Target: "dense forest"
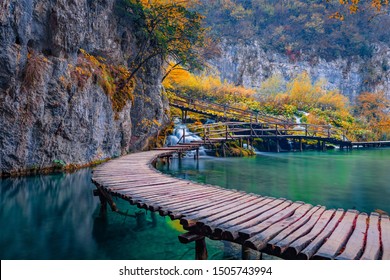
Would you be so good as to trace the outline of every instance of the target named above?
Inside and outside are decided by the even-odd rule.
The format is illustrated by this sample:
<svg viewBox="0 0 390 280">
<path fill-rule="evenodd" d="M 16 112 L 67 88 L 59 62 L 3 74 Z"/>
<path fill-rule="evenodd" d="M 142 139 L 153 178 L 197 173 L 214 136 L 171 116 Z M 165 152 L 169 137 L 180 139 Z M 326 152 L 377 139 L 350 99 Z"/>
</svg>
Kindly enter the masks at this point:
<svg viewBox="0 0 390 280">
<path fill-rule="evenodd" d="M 335 1 L 315 0 L 311 1 L 291 0 L 282 0 L 278 1 L 268 0 L 201 0 L 201 4 L 197 10 L 205 16 L 205 23 L 209 27 L 210 34 L 216 38 L 224 38 L 228 40 L 261 41 L 264 49 L 271 49 L 288 54 L 294 59 L 303 54 L 309 53 L 328 59 L 353 55 L 370 56 L 373 43 L 390 43 L 390 38 L 387 28 L 382 27 L 390 25 L 390 16 L 382 9 L 377 9 L 372 1 L 361 1 L 358 6 L 343 5 L 339 3 L 354 3 L 360 1 Z"/>
</svg>

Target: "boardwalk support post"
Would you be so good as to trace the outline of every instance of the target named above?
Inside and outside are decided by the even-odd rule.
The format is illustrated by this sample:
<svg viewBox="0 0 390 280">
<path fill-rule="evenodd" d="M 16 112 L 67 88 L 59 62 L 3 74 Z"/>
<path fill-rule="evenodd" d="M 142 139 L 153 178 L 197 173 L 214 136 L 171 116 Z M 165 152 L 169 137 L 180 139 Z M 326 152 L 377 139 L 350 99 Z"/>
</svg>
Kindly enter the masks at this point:
<svg viewBox="0 0 390 280">
<path fill-rule="evenodd" d="M 249 260 L 250 258 L 250 250 L 252 249 L 248 248 L 250 247 L 242 246 L 242 260 Z"/>
<path fill-rule="evenodd" d="M 138 228 L 144 228 L 146 225 L 146 215 L 144 211 L 138 211 L 135 213 L 137 225 Z"/>
<path fill-rule="evenodd" d="M 118 209 L 110 194 L 105 191 L 102 187 L 97 186 L 97 190 L 94 191 L 94 195 L 99 197 L 101 204 L 100 214 L 104 216 L 107 212 L 107 203 L 109 204 L 112 211 L 114 212 L 118 212 Z"/>
<path fill-rule="evenodd" d="M 195 259 L 198 260 L 207 260 L 208 258 L 207 246 L 206 245 L 205 237 L 203 237 L 195 241 Z"/>
<path fill-rule="evenodd" d="M 206 260 L 208 259 L 208 255 L 206 243 L 205 238 L 204 236 L 189 232 L 183 234 L 178 236 L 179 241 L 183 244 L 187 244 L 192 242 L 195 241 L 195 259 L 198 260 Z"/>
<path fill-rule="evenodd" d="M 93 191 L 95 196 L 99 196 L 100 204 L 100 209 L 99 216 L 102 217 L 106 217 L 107 213 L 107 199 L 102 195 L 100 193 L 99 189 Z"/>
<path fill-rule="evenodd" d="M 302 138 L 299 138 L 299 146 L 300 152 L 304 152 L 303 151 Z"/>
</svg>

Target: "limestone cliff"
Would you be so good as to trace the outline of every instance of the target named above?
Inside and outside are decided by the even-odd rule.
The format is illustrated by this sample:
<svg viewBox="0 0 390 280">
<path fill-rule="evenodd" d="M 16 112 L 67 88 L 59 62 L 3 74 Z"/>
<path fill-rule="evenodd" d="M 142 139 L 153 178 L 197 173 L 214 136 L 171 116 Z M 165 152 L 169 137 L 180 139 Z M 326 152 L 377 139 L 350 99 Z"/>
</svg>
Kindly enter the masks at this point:
<svg viewBox="0 0 390 280">
<path fill-rule="evenodd" d="M 243 85 L 249 87 L 260 87 L 263 81 L 275 74 L 279 74 L 287 81 L 291 80 L 294 76 L 306 70 L 314 80 L 325 79 L 328 83 L 328 89 L 338 89 L 344 94 L 354 101 L 357 95 L 364 91 L 384 91 L 390 97 L 390 47 L 383 45 L 378 45 L 373 46 L 373 55 L 369 58 L 362 58 L 358 56 L 337 59 L 328 61 L 318 57 L 315 53 L 283 54 L 270 50 L 265 50 L 262 43 L 258 41 L 246 42 L 230 42 L 226 40 L 221 44 L 222 53 L 220 57 L 210 61 L 219 71 L 222 78 L 232 82 L 238 85 Z"/>
<path fill-rule="evenodd" d="M 136 76 L 134 89 L 128 99 L 120 98 L 120 106 L 114 103 L 109 86 L 99 81 L 99 74 L 107 69 L 114 73 L 108 82 L 118 82 L 114 74 L 127 66 L 131 59 L 137 52 L 137 44 L 132 26 L 125 25 L 115 12 L 115 0 L 2 0 L 0 10 L 0 176 L 27 170 L 51 167 L 57 162 L 68 164 L 82 165 L 94 161 L 121 155 L 131 151 L 145 148 L 151 136 L 155 135 L 160 128 L 168 119 L 166 114 L 167 102 L 161 93 L 161 58 L 151 59 Z"/>
</svg>

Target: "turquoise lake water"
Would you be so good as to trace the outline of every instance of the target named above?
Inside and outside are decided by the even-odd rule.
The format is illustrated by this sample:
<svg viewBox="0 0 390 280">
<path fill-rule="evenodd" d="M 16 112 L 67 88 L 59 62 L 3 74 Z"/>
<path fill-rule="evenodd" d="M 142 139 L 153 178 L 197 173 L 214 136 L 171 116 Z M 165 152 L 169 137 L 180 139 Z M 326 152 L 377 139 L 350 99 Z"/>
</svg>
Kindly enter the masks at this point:
<svg viewBox="0 0 390 280">
<path fill-rule="evenodd" d="M 133 217 L 125 217 L 109 211 L 107 219 L 100 219 L 99 214 L 99 200 L 91 194 L 95 186 L 91 182 L 91 169 L 86 169 L 70 174 L 57 174 L 42 176 L 33 176 L 0 180 L 0 259 L 7 259 L 148 259 L 194 259 L 194 244 L 184 245 L 179 243 L 177 237 L 181 232 L 180 226 L 169 219 L 158 216 L 156 225 L 151 224 L 150 213 L 147 213 L 148 224 L 141 229 Z M 337 208 L 351 208 L 368 212 L 379 209 L 390 213 L 390 148 L 377 150 L 355 150 L 351 152 L 331 151 L 325 152 L 283 153 L 277 154 L 269 153 L 250 158 L 202 158 L 198 163 L 192 159 L 174 160 L 169 170 L 161 164 L 159 169 L 178 177 L 275 197 L 279 197 Z M 214 241 L 208 241 L 209 255 L 211 259 L 222 259 L 239 257 L 239 250 L 225 243 Z M 121 200 L 116 201 L 122 211 L 133 215 L 138 209 Z"/>
<path fill-rule="evenodd" d="M 315 205 L 319 204 L 331 208 L 357 209 L 362 212 L 369 212 L 379 209 L 390 213 L 390 149 L 355 150 L 351 152 L 336 150 L 323 152 L 283 153 L 260 153 L 256 157 L 246 158 L 205 158 L 197 162 L 192 159 L 174 160 L 170 167 L 160 165 L 159 169 L 173 176 L 199 182 L 221 186 L 230 189 L 236 189 L 277 198 L 281 197 L 295 201 L 303 201 Z"/>
</svg>

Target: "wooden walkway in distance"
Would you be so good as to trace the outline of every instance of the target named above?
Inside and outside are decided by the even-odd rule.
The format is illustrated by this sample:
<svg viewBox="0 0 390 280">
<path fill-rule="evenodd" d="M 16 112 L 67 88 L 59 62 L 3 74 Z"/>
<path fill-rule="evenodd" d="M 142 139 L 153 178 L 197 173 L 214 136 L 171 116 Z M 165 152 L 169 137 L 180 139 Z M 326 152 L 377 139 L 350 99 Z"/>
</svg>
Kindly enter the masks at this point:
<svg viewBox="0 0 390 280">
<path fill-rule="evenodd" d="M 356 146 L 357 148 L 362 147 L 364 148 L 369 147 L 389 147 L 390 145 L 390 141 L 366 141 L 364 142 L 351 142 L 352 146 Z"/>
<path fill-rule="evenodd" d="M 390 221 L 387 215 L 359 213 L 355 210 L 327 209 L 323 206 L 315 206 L 302 202 L 295 202 L 281 198 L 266 197 L 209 185 L 204 185 L 171 177 L 156 170 L 152 165 L 158 157 L 168 156 L 178 151 L 191 150 L 200 146 L 194 145 L 182 145 L 146 152 L 131 154 L 108 162 L 94 169 L 92 180 L 97 187 L 103 208 L 109 202 L 113 210 L 117 210 L 111 197 L 119 197 L 141 208 L 149 210 L 174 219 L 180 219 L 181 223 L 188 232 L 180 236 L 179 240 L 184 243 L 196 241 L 197 248 L 204 244 L 204 237 L 216 240 L 225 240 L 241 244 L 244 252 L 250 248 L 286 259 L 390 259 Z"/>
</svg>

